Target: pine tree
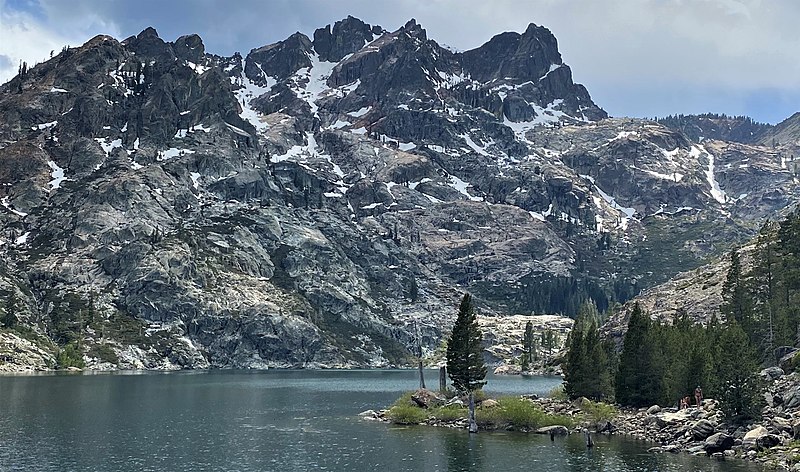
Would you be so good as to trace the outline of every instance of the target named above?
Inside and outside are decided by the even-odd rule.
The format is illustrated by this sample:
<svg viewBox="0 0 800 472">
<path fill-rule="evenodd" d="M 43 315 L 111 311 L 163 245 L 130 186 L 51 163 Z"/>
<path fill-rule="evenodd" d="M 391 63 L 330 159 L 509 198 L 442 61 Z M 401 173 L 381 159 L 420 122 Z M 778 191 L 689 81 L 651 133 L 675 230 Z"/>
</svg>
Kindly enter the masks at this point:
<svg viewBox="0 0 800 472">
<path fill-rule="evenodd" d="M 727 416 L 735 421 L 740 421 L 756 419 L 760 414 L 763 403 L 757 370 L 758 366 L 755 353 L 751 346 L 747 335 L 735 320 L 731 320 L 722 332 L 719 339 L 719 349 L 718 378 L 715 392 L 720 401 L 722 410 Z"/>
<path fill-rule="evenodd" d="M 524 373 L 528 371 L 533 360 L 534 350 L 534 335 L 532 322 L 528 321 L 526 324 L 523 340 L 523 350 L 521 364 L 521 369 Z"/>
<path fill-rule="evenodd" d="M 776 291 L 777 249 L 777 227 L 775 223 L 767 221 L 760 230 L 756 242 L 756 254 L 753 268 L 749 277 L 749 284 L 754 307 L 753 310 L 756 326 L 750 338 L 757 340 L 753 347 L 758 346 L 762 354 L 762 359 L 773 365 L 776 360 L 773 355 L 777 337 L 775 320 L 776 306 Z"/>
<path fill-rule="evenodd" d="M 731 263 L 722 290 L 723 303 L 721 307 L 721 311 L 727 318 L 736 320 L 748 333 L 752 332 L 751 303 L 749 296 L 746 289 L 739 256 L 737 251 L 735 250 L 730 253 Z"/>
<path fill-rule="evenodd" d="M 611 346 L 602 340 L 598 331 L 599 313 L 594 303 L 590 301 L 581 306 L 578 319 L 569 335 L 567 357 L 564 365 L 565 389 L 570 398 L 577 398 L 583 396 L 597 400 L 610 398 L 613 394 L 612 371 L 610 359 Z"/>
<path fill-rule="evenodd" d="M 623 343 L 623 349 L 620 356 L 615 385 L 616 399 L 620 404 L 640 407 L 654 404 L 659 402 L 663 396 L 662 383 L 664 365 L 656 350 L 660 342 L 651 327 L 650 319 L 642 310 L 637 302 L 632 310 Z"/>
<path fill-rule="evenodd" d="M 10 291 L 5 304 L 5 311 L 3 319 L 3 326 L 9 328 L 13 328 L 17 323 L 17 304 L 16 295 L 13 287 Z"/>
<path fill-rule="evenodd" d="M 479 389 L 486 383 L 484 379 L 487 372 L 483 357 L 482 336 L 472 304 L 471 294 L 466 293 L 463 297 L 459 308 L 459 312 L 451 334 L 448 340 L 446 357 L 448 374 L 457 390 L 469 394 L 470 418 L 470 432 L 477 432 L 477 425 L 474 418 L 474 391 Z"/>
</svg>

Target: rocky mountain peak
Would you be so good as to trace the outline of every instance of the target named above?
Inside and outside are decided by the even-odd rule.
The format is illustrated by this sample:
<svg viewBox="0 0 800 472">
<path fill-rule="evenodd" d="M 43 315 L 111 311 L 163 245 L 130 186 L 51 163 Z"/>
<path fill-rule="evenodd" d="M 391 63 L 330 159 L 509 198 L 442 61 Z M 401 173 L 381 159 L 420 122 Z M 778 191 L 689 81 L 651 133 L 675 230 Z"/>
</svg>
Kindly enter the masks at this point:
<svg viewBox="0 0 800 472">
<path fill-rule="evenodd" d="M 152 27 L 148 27 L 136 36 L 127 39 L 122 43 L 132 52 L 146 60 L 153 60 L 161 62 L 175 61 L 175 54 L 171 46 L 160 38 L 156 30 Z"/>
<path fill-rule="evenodd" d="M 401 28 L 400 28 L 399 32 L 404 33 L 410 36 L 410 37 L 418 39 L 420 41 L 427 41 L 427 34 L 420 24 L 419 25 L 413 17 Z"/>
<path fill-rule="evenodd" d="M 474 78 L 481 81 L 502 80 L 510 79 L 518 82 L 531 80 L 538 81 L 551 71 L 562 65 L 562 59 L 558 51 L 556 39 L 548 29 L 531 24 L 523 34 L 511 32 L 503 33 L 495 36 L 479 48 L 464 53 L 465 67 Z"/>
<path fill-rule="evenodd" d="M 160 38 L 155 28 L 151 26 L 147 27 L 135 37 L 140 40 L 147 39 L 153 39 Z"/>
<path fill-rule="evenodd" d="M 173 48 L 177 57 L 197 64 L 201 64 L 205 57 L 205 48 L 202 40 L 200 36 L 196 34 L 192 34 L 179 37 L 173 44 Z"/>
<path fill-rule="evenodd" d="M 335 22 L 331 32 L 331 25 L 315 30 L 313 43 L 314 49 L 319 56 L 320 60 L 330 62 L 338 62 L 347 55 L 358 51 L 367 43 L 372 41 L 374 37 L 383 31 L 379 26 L 371 26 L 356 18 L 349 16 L 345 19 Z"/>
<path fill-rule="evenodd" d="M 267 85 L 270 79 L 277 80 L 285 80 L 301 69 L 311 67 L 312 63 L 310 57 L 313 53 L 313 42 L 305 35 L 298 32 L 289 36 L 286 40 L 257 48 L 250 51 L 246 58 L 244 71 L 247 78 L 261 85 Z"/>
</svg>

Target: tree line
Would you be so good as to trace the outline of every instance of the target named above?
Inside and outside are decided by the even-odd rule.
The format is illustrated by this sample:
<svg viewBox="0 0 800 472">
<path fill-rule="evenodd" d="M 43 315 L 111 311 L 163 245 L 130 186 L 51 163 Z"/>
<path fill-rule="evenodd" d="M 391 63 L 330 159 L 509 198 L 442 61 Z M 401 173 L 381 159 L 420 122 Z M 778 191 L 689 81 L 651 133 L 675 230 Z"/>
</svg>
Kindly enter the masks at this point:
<svg viewBox="0 0 800 472">
<path fill-rule="evenodd" d="M 758 376 L 759 362 L 747 335 L 735 319 L 721 323 L 715 316 L 706 327 L 694 323 L 684 311 L 677 313 L 671 325 L 650 320 L 649 316 L 637 302 L 631 312 L 621 351 L 617 352 L 613 341 L 602 337 L 598 329 L 599 320 L 593 307 L 583 309 L 568 340 L 568 349 L 564 365 L 565 389 L 570 398 L 585 397 L 595 400 L 614 401 L 624 406 L 639 407 L 655 405 L 678 405 L 681 398 L 691 395 L 696 387 L 701 387 L 706 395 L 719 400 L 723 411 L 731 418 L 743 420 L 757 417 L 761 408 L 760 384 Z"/>
<path fill-rule="evenodd" d="M 693 322 L 684 310 L 679 310 L 670 324 L 653 321 L 638 303 L 632 307 L 621 349 L 600 335 L 598 328 L 602 320 L 597 308 L 590 302 L 581 307 L 576 323 L 568 339 L 564 368 L 566 393 L 572 398 L 583 396 L 591 399 L 613 401 L 625 406 L 674 405 L 700 385 L 706 395 L 718 399 L 725 414 L 736 420 L 757 418 L 763 403 L 758 372 L 762 367 L 777 365 L 781 357 L 800 343 L 800 209 L 796 209 L 780 222 L 768 222 L 761 228 L 753 246 L 746 254 L 734 250 L 730 255 L 730 264 L 722 289 L 722 300 L 719 316 L 714 315 L 705 326 Z M 794 362 L 787 361 L 782 364 L 794 370 Z"/>
</svg>

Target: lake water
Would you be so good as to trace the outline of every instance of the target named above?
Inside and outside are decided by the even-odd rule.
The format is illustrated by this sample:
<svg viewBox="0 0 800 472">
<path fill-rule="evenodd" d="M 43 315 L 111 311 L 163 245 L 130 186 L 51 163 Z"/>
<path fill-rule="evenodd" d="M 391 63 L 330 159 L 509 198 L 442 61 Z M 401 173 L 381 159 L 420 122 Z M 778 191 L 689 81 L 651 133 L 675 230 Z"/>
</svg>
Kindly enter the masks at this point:
<svg viewBox="0 0 800 472">
<path fill-rule="evenodd" d="M 285 371 L 271 370 L 121 374 L 0 376 L 0 471 L 348 471 L 620 471 L 761 471 L 751 464 L 677 455 L 647 454 L 647 444 L 622 439 L 597 436 L 594 450 L 587 450 L 577 434 L 551 442 L 549 437 L 516 433 L 481 433 L 477 435 L 443 428 L 394 426 L 360 419 L 357 413 L 390 405 L 402 392 L 418 387 L 415 371 Z M 489 377 L 487 392 L 545 394 L 561 381 L 556 378 Z M 426 372 L 429 384 L 437 385 L 437 372 Z"/>
</svg>

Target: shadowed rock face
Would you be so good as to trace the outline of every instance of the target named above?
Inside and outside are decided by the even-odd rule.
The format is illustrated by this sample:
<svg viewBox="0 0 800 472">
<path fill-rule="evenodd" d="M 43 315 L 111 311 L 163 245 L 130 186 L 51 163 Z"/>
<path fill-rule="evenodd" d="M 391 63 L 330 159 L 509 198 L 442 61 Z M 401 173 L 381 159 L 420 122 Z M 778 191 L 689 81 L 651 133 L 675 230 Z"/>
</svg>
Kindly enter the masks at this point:
<svg viewBox="0 0 800 472">
<path fill-rule="evenodd" d="M 334 23 L 333 29 L 328 25 L 315 31 L 313 45 L 321 60 L 331 62 L 340 62 L 346 55 L 354 53 L 360 50 L 376 36 L 382 33 L 382 29 L 378 26 L 371 26 L 349 15 L 346 19 Z"/>
<path fill-rule="evenodd" d="M 695 266 L 751 234 L 761 221 L 797 200 L 797 182 L 781 149 L 717 141 L 691 142 L 678 132 L 645 120 L 608 119 L 581 85 L 574 84 L 548 29 L 532 25 L 522 34 L 504 32 L 476 50 L 456 53 L 440 46 L 413 20 L 392 33 L 350 17 L 307 36 L 297 33 L 283 41 L 229 57 L 206 54 L 201 38 L 192 34 L 167 43 L 151 28 L 121 43 L 104 35 L 62 53 L 0 87 L 0 296 L 15 293 L 20 323 L 61 346 L 81 344 L 81 355 L 91 368 L 177 368 L 303 366 L 384 366 L 405 363 L 418 342 L 432 354 L 452 323 L 462 291 L 473 292 L 483 314 L 574 313 L 581 301 L 594 298 L 602 307 Z M 32 346 L 38 367 L 54 361 L 52 345 Z M 499 333 L 486 341 L 512 345 L 510 338 Z"/>
</svg>

